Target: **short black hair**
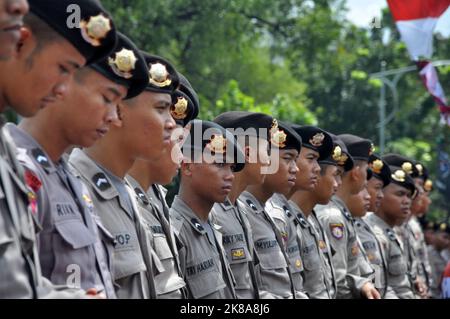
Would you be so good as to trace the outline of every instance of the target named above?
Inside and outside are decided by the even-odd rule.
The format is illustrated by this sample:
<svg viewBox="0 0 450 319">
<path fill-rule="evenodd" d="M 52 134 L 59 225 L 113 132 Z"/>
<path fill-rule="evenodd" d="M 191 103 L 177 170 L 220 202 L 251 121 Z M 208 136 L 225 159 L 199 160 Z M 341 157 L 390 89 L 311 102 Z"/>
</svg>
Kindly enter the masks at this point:
<svg viewBox="0 0 450 319">
<path fill-rule="evenodd" d="M 34 58 L 45 46 L 63 40 L 63 37 L 61 36 L 44 21 L 33 13 L 28 13 L 24 18 L 24 25 L 28 27 L 36 39 L 37 44 L 27 61 L 30 68 L 32 67 Z"/>
</svg>

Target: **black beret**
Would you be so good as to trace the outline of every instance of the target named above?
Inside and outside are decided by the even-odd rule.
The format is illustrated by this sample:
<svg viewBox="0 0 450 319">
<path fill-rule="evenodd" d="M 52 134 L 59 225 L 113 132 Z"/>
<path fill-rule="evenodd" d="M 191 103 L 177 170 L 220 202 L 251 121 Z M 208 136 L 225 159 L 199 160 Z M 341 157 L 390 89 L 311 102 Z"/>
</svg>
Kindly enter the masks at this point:
<svg viewBox="0 0 450 319">
<path fill-rule="evenodd" d="M 225 160 L 228 163 L 234 163 L 234 171 L 237 172 L 241 171 L 245 165 L 245 155 L 235 139 L 234 135 L 221 126 L 213 122 L 196 119 L 190 122 L 190 129 L 182 147 L 184 156 L 193 160 L 199 157 L 205 150 L 214 156 L 218 156 L 221 161 Z"/>
<path fill-rule="evenodd" d="M 417 169 L 415 165 L 415 161 L 404 156 L 397 154 L 389 153 L 391 154 L 387 154 L 382 157 L 383 160 L 390 165 L 392 165 L 400 167 L 409 175 L 414 178 L 419 176 L 418 170 Z"/>
<path fill-rule="evenodd" d="M 367 168 L 367 173 L 366 180 L 368 181 L 372 178 L 373 174 L 372 170 L 369 168 Z"/>
<path fill-rule="evenodd" d="M 319 153 L 319 161 L 328 157 L 332 154 L 333 148 L 333 142 L 331 136 L 325 131 L 318 127 L 312 126 L 308 126 L 292 125 L 297 134 L 301 136 L 302 140 L 302 146 L 313 150 Z"/>
<path fill-rule="evenodd" d="M 415 169 L 413 173 L 413 178 L 420 178 L 425 182 L 428 178 L 429 176 L 427 168 L 421 163 L 418 161 L 414 161 L 414 165 Z M 417 175 L 414 174 L 417 173 Z"/>
<path fill-rule="evenodd" d="M 436 230 L 436 225 L 438 224 L 434 222 L 429 220 L 424 216 L 420 216 L 419 218 L 418 216 L 418 220 L 420 224 L 422 229 L 425 230 Z"/>
<path fill-rule="evenodd" d="M 112 19 L 108 12 L 104 9 L 98 0 L 28 0 L 30 7 L 30 11 L 48 24 L 52 28 L 71 43 L 87 60 L 87 65 L 103 59 L 108 56 L 115 46 L 117 40 L 116 29 Z M 71 16 L 75 15 L 79 12 L 80 16 L 79 26 L 70 26 Z M 71 11 L 69 6 L 78 6 L 80 11 Z"/>
<path fill-rule="evenodd" d="M 450 234 L 450 226 L 448 222 L 442 221 L 444 222 L 439 222 L 435 224 L 435 230 L 439 232 L 444 232 L 448 234 Z"/>
<path fill-rule="evenodd" d="M 389 165 L 389 168 L 391 172 L 391 183 L 393 183 L 401 186 L 412 191 L 412 198 L 416 197 L 417 192 L 414 181 L 411 176 L 406 173 L 401 167 L 397 166 Z"/>
<path fill-rule="evenodd" d="M 141 51 L 146 61 L 149 72 L 148 71 L 149 80 L 147 84 L 146 91 L 154 92 L 159 93 L 166 93 L 172 95 L 179 86 L 179 78 L 178 73 L 174 67 L 168 61 L 161 57 L 155 55 L 151 55 L 143 51 Z"/>
<path fill-rule="evenodd" d="M 372 154 L 371 154 L 369 158 L 369 161 L 368 166 L 372 173 L 372 176 L 379 179 L 383 182 L 383 187 L 387 186 L 390 183 L 391 177 L 390 178 L 391 172 L 387 163 L 382 160 L 378 155 Z"/>
<path fill-rule="evenodd" d="M 354 166 L 354 162 L 352 157 L 349 153 L 346 146 L 342 140 L 337 136 L 333 134 L 328 132 L 328 133 L 332 139 L 333 143 L 333 150 L 330 156 L 323 160 L 319 158 L 319 163 L 324 164 L 332 164 L 343 167 L 345 171 L 350 171 Z"/>
<path fill-rule="evenodd" d="M 220 114 L 212 121 L 228 129 L 232 129 L 235 136 L 252 136 L 263 139 L 268 140 L 270 139 L 269 132 L 271 128 L 273 123 L 273 119 L 271 116 L 261 113 L 250 112 L 244 111 L 231 111 Z"/>
<path fill-rule="evenodd" d="M 128 89 L 127 95 L 124 99 L 129 99 L 138 95 L 146 88 L 148 81 L 148 72 L 147 65 L 144 58 L 134 43 L 124 35 L 118 32 L 118 40 L 115 48 L 108 58 L 89 66 L 109 79 L 114 82 L 127 87 Z"/>
<path fill-rule="evenodd" d="M 370 155 L 373 151 L 373 145 L 371 141 L 352 134 L 342 134 L 338 136 L 344 143 L 347 147 L 348 151 L 353 158 L 353 160 L 357 160 L 368 161 Z"/>
<path fill-rule="evenodd" d="M 199 111 L 200 103 L 197 94 L 193 88 L 188 80 L 182 74 L 178 72 L 179 82 L 179 86 L 172 95 L 172 99 L 171 114 L 175 121 L 180 125 L 184 127 L 193 119 L 197 118 Z"/>
<path fill-rule="evenodd" d="M 293 126 L 286 123 L 280 121 L 280 122 L 274 119 L 271 127 L 269 132 L 270 136 L 270 144 L 272 148 L 277 148 L 282 150 L 289 149 L 294 149 L 300 152 L 302 145 L 302 140 L 301 136 L 297 134 Z"/>
</svg>

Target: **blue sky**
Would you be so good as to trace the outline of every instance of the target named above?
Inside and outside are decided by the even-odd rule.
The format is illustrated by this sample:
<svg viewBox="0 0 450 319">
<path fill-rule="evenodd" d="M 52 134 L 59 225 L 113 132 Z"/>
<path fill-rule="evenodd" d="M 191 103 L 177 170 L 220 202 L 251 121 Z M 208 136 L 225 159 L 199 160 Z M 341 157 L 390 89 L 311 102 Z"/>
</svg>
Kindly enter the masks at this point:
<svg viewBox="0 0 450 319">
<path fill-rule="evenodd" d="M 347 18 L 355 24 L 359 26 L 368 26 L 374 17 L 380 17 L 380 12 L 382 8 L 387 7 L 387 0 L 347 0 L 347 6 L 349 10 Z M 436 28 L 436 32 L 440 32 L 448 38 L 450 35 L 450 7 L 440 19 L 438 23 Z"/>
</svg>

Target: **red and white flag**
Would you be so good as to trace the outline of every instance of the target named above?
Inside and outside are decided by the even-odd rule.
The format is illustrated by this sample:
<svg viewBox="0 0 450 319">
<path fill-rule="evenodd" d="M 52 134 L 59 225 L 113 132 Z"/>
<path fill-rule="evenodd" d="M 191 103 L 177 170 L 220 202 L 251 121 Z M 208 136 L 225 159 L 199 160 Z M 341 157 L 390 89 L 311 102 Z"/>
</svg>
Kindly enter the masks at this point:
<svg viewBox="0 0 450 319">
<path fill-rule="evenodd" d="M 430 61 L 418 61 L 417 64 L 419 71 L 420 76 L 424 84 L 428 91 L 433 97 L 438 106 L 441 113 L 441 121 L 446 124 L 450 125 L 450 107 L 447 102 L 444 92 L 440 83 L 438 77 L 436 70 Z"/>
<path fill-rule="evenodd" d="M 437 72 L 434 67 L 430 62 L 433 51 L 433 32 L 439 18 L 447 9 L 450 5 L 450 0 L 387 0 L 390 9 L 395 21 L 403 42 L 406 44 L 409 54 L 418 67 L 419 73 L 426 88 L 433 97 L 439 107 L 442 122 L 450 125 L 450 107 L 447 103 L 444 92 L 438 78 Z"/>
<path fill-rule="evenodd" d="M 402 38 L 406 45 L 409 53 L 413 61 L 424 59 L 430 59 L 433 52 L 433 31 L 439 18 L 446 10 L 450 5 L 450 0 L 387 0 L 390 9 Z"/>
</svg>

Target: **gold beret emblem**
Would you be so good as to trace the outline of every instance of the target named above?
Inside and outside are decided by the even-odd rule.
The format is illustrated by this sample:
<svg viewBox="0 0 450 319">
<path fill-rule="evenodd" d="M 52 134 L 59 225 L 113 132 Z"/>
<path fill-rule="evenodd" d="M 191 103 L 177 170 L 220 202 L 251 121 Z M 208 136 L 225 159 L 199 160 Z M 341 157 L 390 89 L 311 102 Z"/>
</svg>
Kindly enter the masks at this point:
<svg viewBox="0 0 450 319">
<path fill-rule="evenodd" d="M 348 156 L 344 153 L 343 153 L 341 148 L 340 146 L 336 146 L 333 151 L 332 157 L 334 161 L 336 161 L 338 165 L 343 166 L 347 160 L 348 158 Z"/>
<path fill-rule="evenodd" d="M 131 72 L 135 69 L 135 64 L 136 66 L 137 59 L 133 51 L 123 48 L 122 50 L 115 53 L 115 60 L 110 57 L 108 59 L 108 63 L 114 72 L 116 74 L 121 77 L 128 79 L 133 76 Z"/>
<path fill-rule="evenodd" d="M 309 143 L 315 147 L 319 147 L 322 146 L 325 135 L 322 133 L 316 133 L 309 141 Z"/>
<path fill-rule="evenodd" d="M 424 190 L 428 192 L 432 190 L 433 184 L 432 180 L 428 179 L 427 179 L 424 184 Z"/>
<path fill-rule="evenodd" d="M 172 106 L 170 112 L 173 118 L 179 120 L 185 119 L 187 116 L 188 102 L 186 98 L 182 97 L 178 97 L 177 100 L 177 102 L 173 105 Z"/>
<path fill-rule="evenodd" d="M 396 181 L 399 182 L 405 182 L 406 174 L 404 170 L 397 170 L 393 173 L 395 174 L 391 174 L 391 178 Z"/>
<path fill-rule="evenodd" d="M 171 81 L 169 72 L 167 70 L 166 66 L 160 63 L 156 63 L 154 64 L 150 64 L 149 69 L 149 82 L 154 85 L 161 88 L 164 87 L 168 86 L 173 82 Z"/>
<path fill-rule="evenodd" d="M 333 151 L 332 157 L 334 161 L 338 162 L 341 158 L 342 154 L 342 150 L 340 146 L 336 146 Z"/>
<path fill-rule="evenodd" d="M 423 174 L 423 166 L 420 164 L 416 164 L 415 166 L 420 176 L 424 175 Z"/>
<path fill-rule="evenodd" d="M 270 130 L 270 140 L 273 145 L 279 148 L 284 148 L 287 137 L 286 132 L 285 134 L 283 130 L 279 130 L 278 123 L 276 119 L 273 119 L 272 126 Z"/>
<path fill-rule="evenodd" d="M 370 166 L 373 172 L 377 174 L 380 174 L 384 165 L 382 161 L 378 159 L 377 159 L 370 163 Z"/>
<path fill-rule="evenodd" d="M 403 171 L 407 173 L 407 174 L 411 174 L 413 172 L 413 168 L 411 163 L 409 162 L 404 162 L 401 167 Z"/>
<path fill-rule="evenodd" d="M 89 18 L 87 22 L 83 20 L 80 22 L 80 26 L 81 32 L 83 39 L 89 43 L 93 46 L 97 47 L 101 45 L 101 40 L 106 37 L 111 29 L 111 20 L 101 14 Z"/>
<path fill-rule="evenodd" d="M 226 152 L 226 140 L 223 135 L 213 135 L 210 141 L 206 146 L 209 150 L 215 153 L 222 154 Z"/>
</svg>

